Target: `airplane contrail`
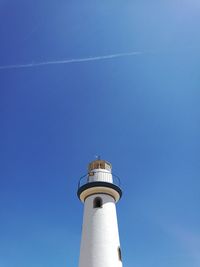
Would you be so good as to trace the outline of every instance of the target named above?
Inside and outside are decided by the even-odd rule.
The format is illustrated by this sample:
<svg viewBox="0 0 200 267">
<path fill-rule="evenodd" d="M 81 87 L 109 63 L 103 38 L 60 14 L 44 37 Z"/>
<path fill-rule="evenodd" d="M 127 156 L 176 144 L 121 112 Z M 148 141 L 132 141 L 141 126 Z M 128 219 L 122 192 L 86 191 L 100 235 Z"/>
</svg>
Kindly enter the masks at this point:
<svg viewBox="0 0 200 267">
<path fill-rule="evenodd" d="M 143 52 L 135 51 L 136 52 L 123 53 L 111 54 L 100 56 L 94 56 L 83 58 L 78 58 L 61 60 L 51 61 L 47 61 L 24 64 L 8 65 L 0 65 L 0 70 L 13 69 L 27 68 L 38 67 L 48 65 L 68 64 L 73 63 L 77 63 L 93 61 L 97 61 L 111 59 L 131 56 L 143 54 Z"/>
</svg>

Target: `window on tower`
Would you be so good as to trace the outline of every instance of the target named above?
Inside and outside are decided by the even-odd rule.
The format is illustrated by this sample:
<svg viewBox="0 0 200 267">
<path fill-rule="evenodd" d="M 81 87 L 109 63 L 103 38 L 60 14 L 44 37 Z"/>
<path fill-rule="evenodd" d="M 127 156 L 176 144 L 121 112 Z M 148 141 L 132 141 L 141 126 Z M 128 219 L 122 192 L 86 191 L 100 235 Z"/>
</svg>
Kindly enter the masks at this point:
<svg viewBox="0 0 200 267">
<path fill-rule="evenodd" d="M 100 197 L 96 197 L 93 201 L 93 208 L 102 208 L 103 201 L 102 200 Z"/>
<path fill-rule="evenodd" d="M 118 257 L 121 262 L 122 260 L 121 249 L 122 248 L 118 247 Z"/>
</svg>

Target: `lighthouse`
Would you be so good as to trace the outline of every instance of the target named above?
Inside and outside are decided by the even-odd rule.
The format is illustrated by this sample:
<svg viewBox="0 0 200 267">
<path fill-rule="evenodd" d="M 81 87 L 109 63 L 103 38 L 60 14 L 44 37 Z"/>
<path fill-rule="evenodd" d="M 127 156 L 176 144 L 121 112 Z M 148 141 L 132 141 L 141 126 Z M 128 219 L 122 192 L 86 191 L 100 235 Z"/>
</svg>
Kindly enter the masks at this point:
<svg viewBox="0 0 200 267">
<path fill-rule="evenodd" d="M 122 267 L 122 259 L 119 236 L 116 208 L 116 204 L 120 199 L 122 195 L 122 191 L 120 187 L 120 181 L 118 177 L 112 174 L 112 165 L 104 160 L 98 159 L 91 162 L 88 167 L 88 174 L 84 176 L 80 179 L 77 194 L 79 198 L 84 205 L 84 210 L 81 243 L 80 250 L 79 267 Z"/>
</svg>

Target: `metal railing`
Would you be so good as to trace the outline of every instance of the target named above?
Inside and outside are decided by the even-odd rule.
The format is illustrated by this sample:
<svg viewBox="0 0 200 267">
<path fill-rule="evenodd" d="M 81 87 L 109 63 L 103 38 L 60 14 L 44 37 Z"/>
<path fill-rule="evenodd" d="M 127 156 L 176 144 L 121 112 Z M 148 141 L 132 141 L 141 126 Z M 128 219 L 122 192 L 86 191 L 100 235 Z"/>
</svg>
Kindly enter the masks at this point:
<svg viewBox="0 0 200 267">
<path fill-rule="evenodd" d="M 84 185 L 90 183 L 92 183 L 92 181 L 89 181 L 89 174 L 86 174 L 81 177 L 80 178 L 78 182 L 78 189 Z M 119 187 L 121 187 L 121 182 L 120 178 L 116 175 L 112 173 L 105 172 L 99 171 L 95 172 L 96 173 L 102 173 L 111 174 L 112 176 L 112 184 L 117 185 Z"/>
</svg>

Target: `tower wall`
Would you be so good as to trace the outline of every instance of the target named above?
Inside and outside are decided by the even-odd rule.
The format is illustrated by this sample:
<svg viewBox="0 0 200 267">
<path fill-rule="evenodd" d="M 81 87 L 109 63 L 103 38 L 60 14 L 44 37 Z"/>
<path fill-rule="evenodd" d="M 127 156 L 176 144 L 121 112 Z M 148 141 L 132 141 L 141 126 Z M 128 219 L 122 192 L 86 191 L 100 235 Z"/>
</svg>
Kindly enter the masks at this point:
<svg viewBox="0 0 200 267">
<path fill-rule="evenodd" d="M 89 196 L 85 199 L 84 208 L 84 213 L 82 231 L 81 247 L 80 252 L 79 267 L 122 267 L 122 263 L 120 257 L 120 243 L 119 238 L 117 218 L 115 202 L 114 198 L 109 195 L 100 193 Z M 94 208 L 94 199 L 99 196 L 102 200 L 102 207 Z"/>
</svg>

